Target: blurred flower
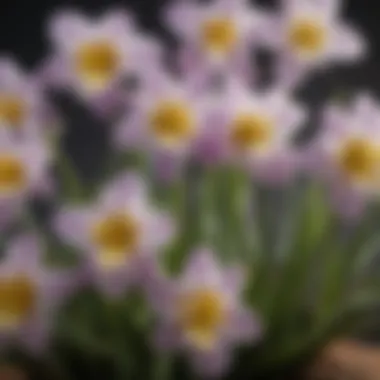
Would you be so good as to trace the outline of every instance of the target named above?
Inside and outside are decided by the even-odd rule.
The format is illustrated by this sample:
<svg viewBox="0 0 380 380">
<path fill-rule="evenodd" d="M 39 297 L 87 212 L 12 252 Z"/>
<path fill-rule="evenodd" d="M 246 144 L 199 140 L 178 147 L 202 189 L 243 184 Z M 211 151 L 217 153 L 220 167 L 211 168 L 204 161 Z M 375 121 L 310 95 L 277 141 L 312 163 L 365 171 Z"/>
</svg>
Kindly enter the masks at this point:
<svg viewBox="0 0 380 380">
<path fill-rule="evenodd" d="M 154 73 L 149 80 L 150 84 L 136 98 L 131 108 L 114 132 L 114 144 L 120 149 L 136 149 L 155 156 L 155 162 L 164 162 L 163 166 L 166 170 L 172 163 L 180 166 L 181 162 L 191 154 L 194 144 L 202 129 L 206 127 L 206 120 L 208 105 L 208 99 L 197 92 L 188 81 L 180 81 L 161 73 Z"/>
<path fill-rule="evenodd" d="M 161 287 L 156 285 L 151 293 L 153 306 L 158 313 L 159 321 L 156 342 L 161 349 L 184 349 L 191 357 L 196 370 L 202 374 L 207 375 L 218 376 L 227 371 L 231 361 L 233 346 L 243 343 L 253 343 L 259 339 L 262 331 L 260 324 L 255 314 L 242 305 L 241 296 L 243 288 L 243 275 L 237 268 L 222 268 L 215 258 L 214 253 L 206 249 L 202 249 L 191 254 L 183 274 L 179 278 L 168 283 L 163 283 Z"/>
<path fill-rule="evenodd" d="M 44 248 L 37 236 L 28 234 L 17 238 L 10 245 L 0 263 L 0 344 L 2 348 L 14 345 L 29 349 L 33 353 L 46 349 L 54 322 L 53 317 L 57 309 L 72 290 L 71 286 L 72 278 L 64 272 L 56 272 L 48 269 L 43 263 Z"/>
<path fill-rule="evenodd" d="M 113 180 L 101 195 L 96 203 L 90 206 L 63 209 L 54 222 L 56 230 L 63 241 L 79 247 L 88 258 L 89 267 L 101 289 L 111 295 L 117 295 L 125 290 L 126 286 L 139 282 L 141 274 L 145 273 L 146 265 L 170 240 L 173 234 L 173 227 L 171 218 L 167 215 L 154 209 L 149 203 L 147 197 L 147 190 L 141 178 L 134 174 L 129 174 Z"/>
<path fill-rule="evenodd" d="M 50 153 L 40 136 L 31 136 L 27 139 L 15 139 L 3 130 L 0 134 L 0 207 L 1 211 L 0 226 L 2 228 L 18 213 L 20 212 L 25 201 L 34 195 L 43 194 L 47 194 L 51 189 L 51 179 L 48 172 L 51 158 Z"/>
<path fill-rule="evenodd" d="M 352 106 L 329 105 L 325 111 L 323 121 L 323 129 L 320 135 L 307 151 L 309 167 L 319 176 L 325 180 L 331 190 L 332 199 L 340 212 L 347 217 L 355 217 L 361 214 L 368 199 L 378 196 L 380 182 L 380 107 L 368 94 L 357 97 Z"/>
<path fill-rule="evenodd" d="M 55 56 L 51 61 L 50 70 L 46 68 L 46 75 L 50 76 L 52 81 L 73 88 L 87 99 L 96 100 L 101 105 L 108 102 L 115 97 L 114 92 L 119 90 L 127 76 L 140 71 L 143 64 L 144 68 L 147 61 L 152 66 L 159 57 L 159 51 L 158 46 L 152 40 L 145 36 L 137 35 L 137 28 L 126 12 L 121 10 L 108 12 L 100 17 L 92 19 L 77 12 L 63 11 L 53 17 L 49 26 L 49 35 L 52 42 Z"/>
<path fill-rule="evenodd" d="M 279 52 L 278 69 L 279 79 L 283 84 L 292 85 L 296 84 L 306 76 L 310 70 L 320 67 L 324 67 L 332 63 L 349 62 L 355 61 L 363 56 L 366 49 L 365 42 L 353 27 L 341 22 L 338 18 L 341 0 L 282 0 L 283 7 L 281 15 L 275 16 L 272 21 L 265 28 L 267 32 L 263 34 L 267 42 Z"/>
<path fill-rule="evenodd" d="M 209 121 L 196 145 L 197 153 L 204 160 L 211 161 L 231 160 L 246 165 L 259 180 L 280 182 L 290 178 L 296 169 L 297 157 L 292 140 L 306 118 L 306 111 L 299 105 L 284 91 L 275 89 L 259 92 L 253 92 L 236 82 L 231 82 L 227 91 L 214 100 L 213 117 L 209 116 Z"/>
<path fill-rule="evenodd" d="M 43 127 L 48 128 L 51 121 L 50 110 L 43 97 L 42 90 L 35 79 L 30 75 L 24 72 L 20 66 L 14 61 L 8 57 L 0 57 L 0 126 L 6 129 L 16 136 L 23 136 L 30 133 L 37 133 Z"/>
<path fill-rule="evenodd" d="M 233 69 L 238 74 L 244 73 L 246 77 L 251 75 L 252 69 L 250 58 L 250 47 L 260 41 L 260 34 L 261 26 L 266 17 L 263 12 L 249 5 L 248 0 L 218 0 L 205 4 L 198 4 L 194 2 L 187 2 L 182 0 L 170 5 L 165 14 L 165 18 L 169 26 L 179 38 L 182 44 L 181 55 L 181 63 L 184 73 L 198 72 L 204 74 L 215 69 L 229 70 Z"/>
</svg>

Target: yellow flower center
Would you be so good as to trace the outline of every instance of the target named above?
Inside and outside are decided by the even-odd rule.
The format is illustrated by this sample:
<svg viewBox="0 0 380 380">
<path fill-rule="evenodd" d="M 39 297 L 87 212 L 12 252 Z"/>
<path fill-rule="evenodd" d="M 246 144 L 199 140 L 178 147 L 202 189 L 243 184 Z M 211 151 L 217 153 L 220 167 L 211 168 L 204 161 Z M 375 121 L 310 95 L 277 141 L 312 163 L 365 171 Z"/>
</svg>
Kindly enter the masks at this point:
<svg viewBox="0 0 380 380">
<path fill-rule="evenodd" d="M 375 145 L 369 140 L 357 138 L 358 139 L 352 139 L 346 142 L 346 143 L 340 151 L 338 159 L 343 170 L 351 179 L 359 181 L 376 180 L 379 174 L 380 164 L 380 147 Z"/>
<path fill-rule="evenodd" d="M 237 27 L 233 21 L 226 17 L 227 18 L 216 18 L 208 20 L 202 25 L 201 34 L 201 39 L 203 47 L 208 51 L 225 54 L 231 51 L 238 37 Z"/>
<path fill-rule="evenodd" d="M 171 101 L 166 101 L 157 105 L 150 115 L 150 126 L 155 136 L 163 143 L 169 145 L 176 145 L 191 138 L 194 133 L 194 126 L 195 122 L 192 114 L 190 110 L 186 105 L 179 102 Z"/>
<path fill-rule="evenodd" d="M 16 157 L 10 154 L 0 154 L 0 194 L 9 193 L 23 189 L 25 187 L 27 180 L 27 175 L 25 167 L 21 161 Z"/>
<path fill-rule="evenodd" d="M 233 145 L 237 150 L 242 151 L 261 149 L 267 146 L 271 139 L 273 130 L 271 121 L 266 116 L 255 114 L 244 114 L 237 117 L 233 123 L 230 136 L 231 141 Z"/>
<path fill-rule="evenodd" d="M 326 29 L 318 20 L 308 19 L 301 19 L 295 21 L 290 28 L 288 36 L 291 47 L 295 51 L 301 55 L 312 56 L 318 55 L 325 48 L 327 40 L 327 33 Z"/>
<path fill-rule="evenodd" d="M 13 128 L 18 128 L 24 122 L 26 115 L 26 105 L 22 99 L 14 95 L 4 93 L 0 93 L 0 123 L 2 122 L 9 126 Z"/>
<path fill-rule="evenodd" d="M 86 43 L 79 47 L 74 56 L 74 65 L 78 75 L 89 88 L 94 89 L 101 89 L 108 85 L 110 81 L 112 81 L 118 72 L 120 65 L 120 58 L 119 53 L 115 47 L 111 42 L 103 41 L 93 41 L 95 42 Z"/>
<path fill-rule="evenodd" d="M 103 266 L 113 268 L 121 265 L 132 255 L 136 252 L 139 238 L 139 227 L 137 222 L 131 215 L 119 213 L 109 215 L 100 221 L 99 221 L 92 227 L 91 234 L 92 240 L 99 249 L 99 263 Z"/>
<path fill-rule="evenodd" d="M 212 347 L 217 338 L 219 329 L 224 323 L 226 315 L 221 294 L 215 291 L 207 289 L 201 289 L 184 294 L 179 298 L 178 307 L 178 318 L 180 327 L 184 331 L 186 338 L 200 349 L 208 349 Z"/>
<path fill-rule="evenodd" d="M 36 302 L 36 291 L 35 286 L 31 280 L 25 276 L 22 275 L 18 275 L 13 277 L 0 279 L 0 328 L 13 328 L 26 320 L 32 312 Z"/>
</svg>

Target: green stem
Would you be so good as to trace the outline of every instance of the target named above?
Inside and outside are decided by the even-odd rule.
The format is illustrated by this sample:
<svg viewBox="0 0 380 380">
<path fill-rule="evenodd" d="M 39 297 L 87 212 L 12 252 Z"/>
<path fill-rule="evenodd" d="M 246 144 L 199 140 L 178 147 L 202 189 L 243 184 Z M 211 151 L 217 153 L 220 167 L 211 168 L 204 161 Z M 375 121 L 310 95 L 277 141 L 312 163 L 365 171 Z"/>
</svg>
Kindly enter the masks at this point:
<svg viewBox="0 0 380 380">
<path fill-rule="evenodd" d="M 168 267 L 171 272 L 175 272 L 179 270 L 190 251 L 200 244 L 202 239 L 201 223 L 203 215 L 200 208 L 201 207 L 199 189 L 199 174 L 194 167 L 189 167 L 184 179 L 179 180 L 172 184 L 168 189 L 170 208 L 177 219 L 178 231 L 176 240 L 171 248 L 170 248 L 166 257 Z"/>
<path fill-rule="evenodd" d="M 254 250 L 256 258 L 253 269 L 254 274 L 251 279 L 248 290 L 249 292 L 249 300 L 265 314 L 268 306 L 268 287 L 272 282 L 273 270 L 273 266 L 275 258 L 275 229 L 273 225 L 273 216 L 270 215 L 272 203 L 274 200 L 271 193 L 266 189 L 258 188 L 254 185 L 252 188 L 251 198 L 256 235 L 254 240 L 255 246 Z"/>
<path fill-rule="evenodd" d="M 108 322 L 111 328 L 111 333 L 112 335 L 111 340 L 113 344 L 114 351 L 112 357 L 111 357 L 114 363 L 116 376 L 117 379 L 124 380 L 130 378 L 132 374 L 131 353 L 127 346 L 126 340 L 126 336 L 124 334 L 124 325 L 123 314 L 121 311 L 121 301 L 117 300 L 108 300 L 110 301 L 106 304 L 106 308 L 108 316 Z"/>
<path fill-rule="evenodd" d="M 154 364 L 152 367 L 152 380 L 169 380 L 171 376 L 172 362 L 171 357 L 162 354 L 158 354 L 156 355 Z"/>
</svg>

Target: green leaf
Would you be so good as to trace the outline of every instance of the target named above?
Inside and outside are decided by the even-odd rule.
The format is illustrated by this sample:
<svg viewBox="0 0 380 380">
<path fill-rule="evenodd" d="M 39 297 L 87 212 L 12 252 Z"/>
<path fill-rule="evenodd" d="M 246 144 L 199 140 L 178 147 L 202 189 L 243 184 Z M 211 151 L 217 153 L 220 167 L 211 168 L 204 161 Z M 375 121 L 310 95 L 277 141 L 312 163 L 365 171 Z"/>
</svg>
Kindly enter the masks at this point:
<svg viewBox="0 0 380 380">
<path fill-rule="evenodd" d="M 274 300 L 274 306 L 270 314 L 271 327 L 273 334 L 285 333 L 291 337 L 291 327 L 293 326 L 294 316 L 297 315 L 305 309 L 306 305 L 307 290 L 310 284 L 310 280 L 314 271 L 314 259 L 325 246 L 330 243 L 332 237 L 335 231 L 333 223 L 333 219 L 330 213 L 323 189 L 317 184 L 312 183 L 308 185 L 303 198 L 298 201 L 298 214 L 295 219 L 294 224 L 294 233 L 288 248 L 288 254 L 284 255 L 285 260 L 277 282 L 277 289 Z"/>
</svg>

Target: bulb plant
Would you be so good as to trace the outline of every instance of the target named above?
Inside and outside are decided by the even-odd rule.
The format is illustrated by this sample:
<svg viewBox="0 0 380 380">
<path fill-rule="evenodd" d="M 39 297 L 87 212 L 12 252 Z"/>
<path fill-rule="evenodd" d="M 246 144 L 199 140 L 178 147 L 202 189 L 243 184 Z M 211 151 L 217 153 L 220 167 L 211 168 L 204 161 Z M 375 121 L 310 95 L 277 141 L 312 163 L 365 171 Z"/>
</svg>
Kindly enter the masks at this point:
<svg viewBox="0 0 380 380">
<path fill-rule="evenodd" d="M 340 0 L 284 0 L 277 12 L 240 0 L 215 0 L 209 3 L 176 0 L 163 9 L 162 19 L 179 43 L 170 53 L 163 42 L 142 31 L 131 13 L 119 8 L 94 17 L 70 9 L 55 13 L 47 26 L 51 50 L 38 72 L 27 73 L 9 57 L 0 58 L 0 218 L 2 254 L 0 264 L 0 346 L 4 362 L 17 364 L 33 376 L 52 379 L 103 378 L 107 375 L 117 379 L 234 378 L 292 378 L 306 366 L 327 342 L 339 335 L 355 333 L 379 300 L 377 273 L 370 270 L 377 252 L 378 192 L 380 181 L 380 107 L 370 94 L 360 94 L 346 102 L 332 100 L 321 110 L 316 134 L 308 139 L 299 139 L 311 116 L 296 91 L 312 73 L 363 58 L 368 46 L 355 28 L 339 20 Z M 108 152 L 94 151 L 90 159 L 91 179 L 87 178 L 65 144 L 70 125 L 82 124 L 81 116 L 53 97 L 57 92 L 67 94 L 86 109 L 86 113 L 102 124 Z M 271 80 L 262 85 L 260 71 L 249 58 L 261 48 L 273 53 L 275 61 Z M 84 156 L 97 131 L 89 125 L 80 150 Z M 135 87 L 128 86 L 130 78 L 138 81 Z"/>
</svg>

